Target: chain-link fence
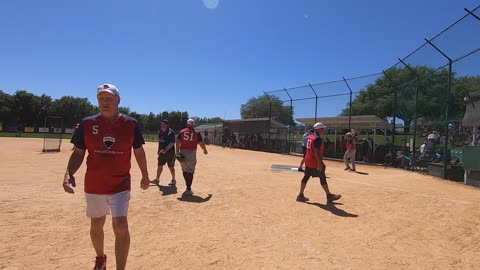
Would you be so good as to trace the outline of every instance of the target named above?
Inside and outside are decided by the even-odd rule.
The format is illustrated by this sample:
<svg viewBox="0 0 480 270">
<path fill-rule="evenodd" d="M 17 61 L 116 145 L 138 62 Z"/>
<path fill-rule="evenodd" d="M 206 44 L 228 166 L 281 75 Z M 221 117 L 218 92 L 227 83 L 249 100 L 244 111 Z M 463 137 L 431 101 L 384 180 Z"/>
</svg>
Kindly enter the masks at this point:
<svg viewBox="0 0 480 270">
<path fill-rule="evenodd" d="M 390 124 L 391 128 L 379 136 L 375 126 L 356 131 L 359 137 L 373 137 L 374 142 L 369 151 L 380 153 L 372 159 L 377 162 L 390 162 L 397 165 L 400 160 L 401 166 L 414 170 L 423 170 L 431 163 L 440 163 L 442 177 L 449 178 L 448 169 L 455 167 L 451 160 L 450 152 L 456 147 L 478 141 L 478 127 L 461 126 L 465 108 L 463 97 L 469 93 L 480 89 L 480 5 L 472 10 L 465 8 L 465 14 L 434 37 L 423 41 L 422 45 L 404 58 L 399 58 L 395 65 L 376 73 L 354 78 L 342 78 L 334 81 L 312 84 L 263 92 L 270 101 L 270 118 L 284 123 L 288 132 L 285 143 L 292 152 L 301 152 L 301 139 L 303 134 L 309 127 L 308 123 L 289 122 L 285 120 L 285 114 L 294 119 L 316 119 L 341 115 L 349 117 L 349 121 L 327 130 L 327 138 L 333 139 L 334 151 L 326 151 L 333 157 L 338 157 L 337 149 L 342 150 L 341 145 L 337 145 L 337 137 L 352 129 L 351 117 L 360 113 L 373 112 Z M 280 101 L 282 106 L 271 106 Z"/>
</svg>

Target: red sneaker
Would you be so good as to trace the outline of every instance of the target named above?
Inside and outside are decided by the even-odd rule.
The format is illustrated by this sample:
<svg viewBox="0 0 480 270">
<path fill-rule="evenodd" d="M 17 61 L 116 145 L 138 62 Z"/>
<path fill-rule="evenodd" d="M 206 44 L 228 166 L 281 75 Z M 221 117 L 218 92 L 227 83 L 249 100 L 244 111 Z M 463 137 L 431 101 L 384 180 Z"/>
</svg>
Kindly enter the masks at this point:
<svg viewBox="0 0 480 270">
<path fill-rule="evenodd" d="M 94 270 L 106 270 L 107 256 L 105 254 L 101 257 L 96 257 L 96 261 L 95 263 Z"/>
</svg>

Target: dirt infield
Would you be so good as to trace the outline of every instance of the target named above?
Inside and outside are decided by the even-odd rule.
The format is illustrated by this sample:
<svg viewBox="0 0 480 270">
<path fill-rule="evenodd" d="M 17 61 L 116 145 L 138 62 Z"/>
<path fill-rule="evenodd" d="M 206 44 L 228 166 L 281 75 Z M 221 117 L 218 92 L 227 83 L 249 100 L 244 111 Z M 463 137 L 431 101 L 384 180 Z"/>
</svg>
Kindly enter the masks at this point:
<svg viewBox="0 0 480 270">
<path fill-rule="evenodd" d="M 163 195 L 165 189 L 154 186 L 144 192 L 139 188 L 140 172 L 132 160 L 133 189 L 129 215 L 131 246 L 127 269 L 434 269 L 478 269 L 480 262 L 480 190 L 469 186 L 402 170 L 360 165 L 356 169 L 366 174 L 356 174 L 344 171 L 340 162 L 327 162 L 327 174 L 331 191 L 344 195 L 337 204 L 327 204 L 323 192 L 317 179 L 309 181 L 305 195 L 311 199 L 308 204 L 295 202 L 302 174 L 294 171 L 272 172 L 271 164 L 298 165 L 300 157 L 207 146 L 210 153 L 206 156 L 200 153 L 194 182 L 195 202 L 179 201 L 185 186 L 177 163 L 178 193 Z M 65 143 L 60 153 L 42 154 L 42 139 L 14 138 L 0 138 L 1 151 L 0 184 L 0 269 L 93 269 L 94 251 L 89 240 L 89 219 L 85 217 L 85 205 L 83 193 L 83 177 L 85 166 L 77 173 L 78 186 L 74 195 L 66 194 L 60 186 L 72 145 Z M 106 252 L 109 257 L 108 269 L 115 269 L 113 232 L 108 218 L 106 229 Z M 154 178 L 156 170 L 156 144 L 147 142 L 146 147 L 150 177 Z M 161 185 L 165 185 L 170 178 L 167 170 L 162 174 Z"/>
</svg>

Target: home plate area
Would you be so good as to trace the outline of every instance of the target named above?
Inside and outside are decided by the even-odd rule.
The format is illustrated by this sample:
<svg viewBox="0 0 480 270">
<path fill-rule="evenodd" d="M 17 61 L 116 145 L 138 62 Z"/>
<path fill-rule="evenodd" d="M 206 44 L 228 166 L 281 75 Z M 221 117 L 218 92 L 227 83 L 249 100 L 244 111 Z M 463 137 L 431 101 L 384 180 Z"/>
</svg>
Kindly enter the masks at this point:
<svg viewBox="0 0 480 270">
<path fill-rule="evenodd" d="M 274 172 L 299 172 L 298 170 L 298 166 L 290 165 L 272 164 L 271 169 Z"/>
</svg>

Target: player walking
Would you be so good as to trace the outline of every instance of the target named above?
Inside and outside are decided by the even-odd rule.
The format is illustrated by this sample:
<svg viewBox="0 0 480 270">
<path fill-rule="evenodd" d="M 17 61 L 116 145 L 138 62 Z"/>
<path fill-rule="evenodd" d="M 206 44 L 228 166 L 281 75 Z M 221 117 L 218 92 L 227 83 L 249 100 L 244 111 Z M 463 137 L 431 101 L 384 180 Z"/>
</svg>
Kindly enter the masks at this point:
<svg viewBox="0 0 480 270">
<path fill-rule="evenodd" d="M 324 133 L 326 126 L 319 122 L 314 125 L 314 130 L 315 134 L 310 134 L 307 138 L 306 146 L 305 167 L 304 177 L 301 181 L 300 192 L 297 197 L 297 201 L 304 202 L 310 200 L 304 196 L 304 191 L 307 183 L 310 177 L 319 177 L 321 185 L 325 192 L 327 198 L 327 202 L 332 202 L 341 198 L 341 195 L 333 194 L 330 191 L 327 183 L 325 174 L 326 166 L 323 161 L 323 156 L 324 148 L 323 139 L 319 136 Z"/>
<path fill-rule="evenodd" d="M 191 189 L 194 174 L 197 161 L 196 156 L 197 144 L 202 148 L 205 155 L 209 154 L 208 152 L 202 138 L 201 134 L 194 130 L 195 125 L 195 121 L 192 119 L 188 119 L 187 124 L 187 128 L 182 129 L 178 135 L 176 141 L 176 150 L 177 154 L 183 156 L 183 162 L 181 164 L 183 174 L 186 184 L 186 190 L 182 195 L 192 195 L 193 193 Z"/>
<path fill-rule="evenodd" d="M 150 182 L 158 186 L 163 167 L 166 163 L 172 175 L 171 183 L 170 181 L 169 186 L 176 186 L 175 173 L 175 167 L 174 169 L 175 161 L 175 135 L 173 130 L 169 127 L 169 123 L 167 119 L 163 119 L 161 122 L 161 128 L 158 135 L 159 139 L 158 152 L 158 163 L 156 179 Z"/>
<path fill-rule="evenodd" d="M 104 251 L 104 233 L 103 229 L 107 215 L 111 213 L 113 230 L 115 237 L 115 252 L 117 269 L 125 270 L 130 244 L 130 237 L 127 218 L 131 185 L 131 177 L 130 173 L 132 148 L 142 175 L 140 186 L 143 190 L 149 188 L 149 182 L 146 158 L 143 147 L 144 141 L 139 125 L 135 119 L 119 113 L 118 108 L 120 101 L 120 94 L 117 88 L 109 83 L 98 86 L 97 93 L 100 113 L 84 118 L 79 125 L 71 141 L 76 146 L 69 160 L 66 174 L 63 181 L 63 187 L 66 193 L 74 193 L 75 181 L 74 175 L 83 162 L 85 154 L 88 150 L 87 165 L 84 185 L 87 208 L 86 215 L 91 218 L 90 237 L 97 256 L 94 269 L 106 269 L 107 256 Z"/>
<path fill-rule="evenodd" d="M 346 147 L 347 149 L 344 155 L 344 161 L 346 168 L 343 170 L 349 170 L 355 172 L 356 172 L 355 164 L 356 152 L 356 145 L 355 136 L 350 132 L 346 133 L 347 138 L 347 142 Z M 351 163 L 352 164 L 351 169 L 349 165 L 349 159 Z"/>
</svg>

